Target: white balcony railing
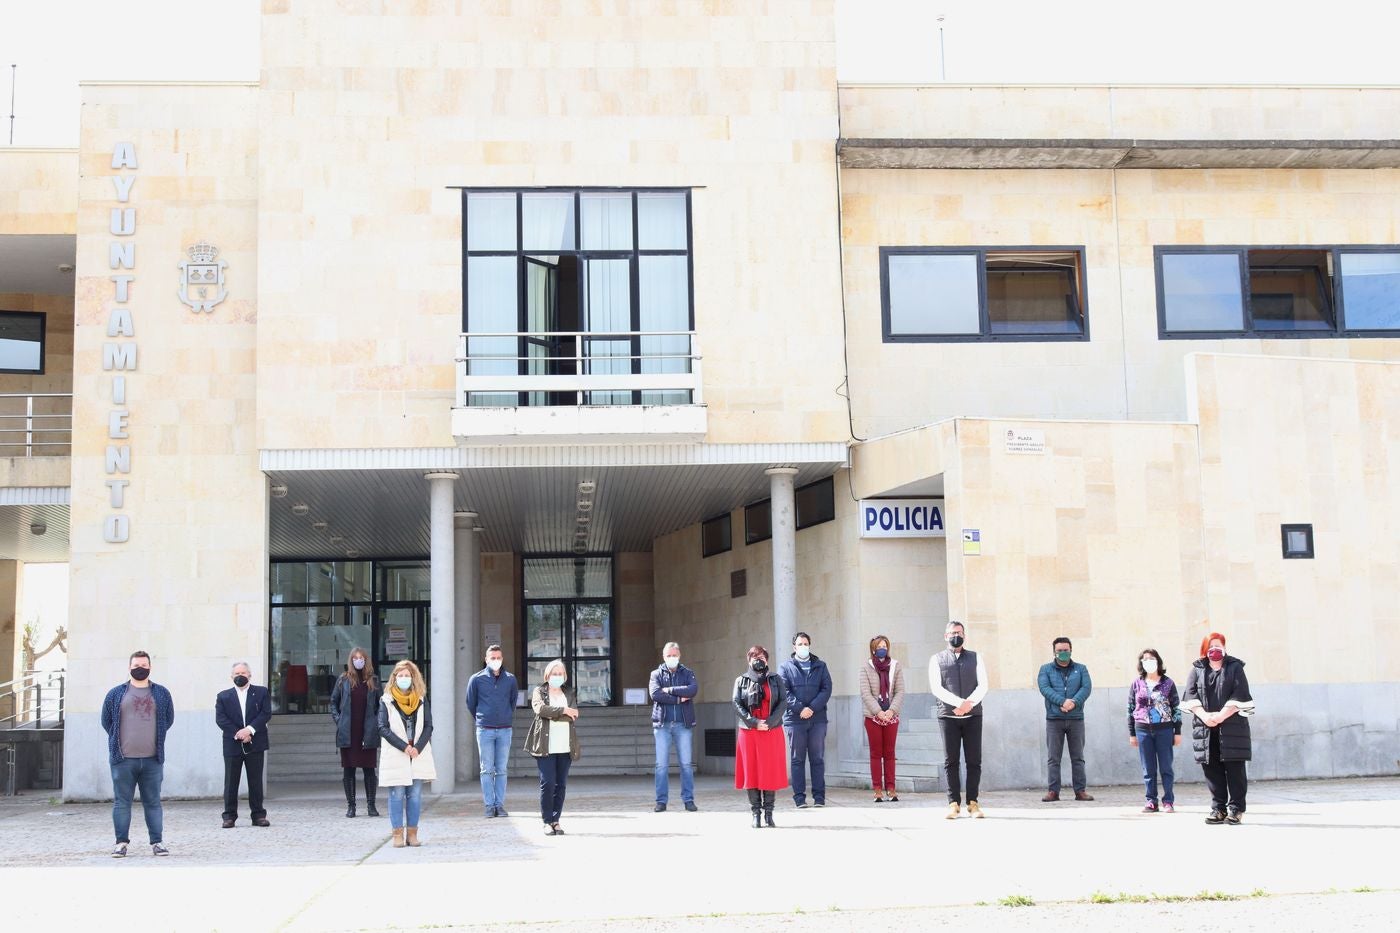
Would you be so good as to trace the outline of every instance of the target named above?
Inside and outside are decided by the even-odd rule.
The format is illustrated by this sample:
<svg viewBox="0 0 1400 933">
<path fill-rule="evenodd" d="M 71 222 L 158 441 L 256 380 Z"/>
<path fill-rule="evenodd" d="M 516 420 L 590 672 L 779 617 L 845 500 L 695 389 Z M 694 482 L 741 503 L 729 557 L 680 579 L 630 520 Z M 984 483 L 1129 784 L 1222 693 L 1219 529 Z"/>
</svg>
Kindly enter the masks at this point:
<svg viewBox="0 0 1400 933">
<path fill-rule="evenodd" d="M 608 332 L 546 331 L 542 332 L 476 332 L 460 334 L 457 361 L 457 407 L 615 406 L 622 405 L 702 405 L 701 357 L 695 331 L 630 331 Z"/>
<path fill-rule="evenodd" d="M 72 393 L 50 393 L 16 394 L 0 393 L 0 457 L 21 458 L 70 456 L 72 444 Z"/>
</svg>

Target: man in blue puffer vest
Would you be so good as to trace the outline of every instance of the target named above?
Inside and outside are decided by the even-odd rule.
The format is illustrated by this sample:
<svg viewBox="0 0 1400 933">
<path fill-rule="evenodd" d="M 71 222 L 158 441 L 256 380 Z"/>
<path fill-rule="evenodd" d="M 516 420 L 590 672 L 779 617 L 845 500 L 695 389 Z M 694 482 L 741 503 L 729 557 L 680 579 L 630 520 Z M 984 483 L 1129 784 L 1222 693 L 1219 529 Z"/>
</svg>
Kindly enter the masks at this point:
<svg viewBox="0 0 1400 933">
<path fill-rule="evenodd" d="M 1068 637 L 1062 636 L 1053 640 L 1054 659 L 1041 667 L 1038 676 L 1038 687 L 1045 701 L 1046 713 L 1046 738 L 1048 750 L 1048 790 L 1042 802 L 1058 801 L 1061 784 L 1061 758 L 1066 739 L 1069 745 L 1075 801 L 1090 801 L 1094 799 L 1088 792 L 1083 751 L 1085 734 L 1084 705 L 1092 690 L 1091 679 L 1087 667 L 1072 660 L 1072 643 Z"/>
</svg>

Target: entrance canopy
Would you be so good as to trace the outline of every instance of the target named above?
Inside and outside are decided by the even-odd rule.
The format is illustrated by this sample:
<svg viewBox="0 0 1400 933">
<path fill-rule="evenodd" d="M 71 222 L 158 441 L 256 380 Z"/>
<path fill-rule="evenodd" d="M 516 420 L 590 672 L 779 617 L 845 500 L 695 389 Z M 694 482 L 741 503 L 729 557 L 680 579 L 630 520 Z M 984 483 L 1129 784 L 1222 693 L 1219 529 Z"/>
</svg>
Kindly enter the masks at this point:
<svg viewBox="0 0 1400 933">
<path fill-rule="evenodd" d="M 354 551 L 356 556 L 420 556 L 430 553 L 428 472 L 456 471 L 460 478 L 453 484 L 454 510 L 475 512 L 482 532 L 481 551 L 560 554 L 582 542 L 588 552 L 650 551 L 657 537 L 769 496 L 770 480 L 764 471 L 775 466 L 796 468 L 796 486 L 824 478 L 846 464 L 847 445 L 841 444 L 666 445 L 366 450 L 264 450 L 260 461 L 273 489 L 270 512 L 270 550 L 272 558 L 336 558 Z"/>
</svg>

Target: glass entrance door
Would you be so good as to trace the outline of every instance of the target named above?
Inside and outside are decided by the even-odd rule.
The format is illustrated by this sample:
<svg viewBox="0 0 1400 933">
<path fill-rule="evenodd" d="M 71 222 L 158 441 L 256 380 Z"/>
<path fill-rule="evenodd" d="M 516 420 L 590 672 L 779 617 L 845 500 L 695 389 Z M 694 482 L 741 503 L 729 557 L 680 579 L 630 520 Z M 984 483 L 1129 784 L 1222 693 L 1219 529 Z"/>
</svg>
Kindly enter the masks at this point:
<svg viewBox="0 0 1400 933">
<path fill-rule="evenodd" d="M 568 668 L 570 685 L 576 690 L 580 706 L 606 706 L 612 703 L 613 691 L 612 636 L 611 621 L 612 609 L 610 600 L 562 600 L 545 602 L 526 602 L 525 609 L 526 652 L 526 677 L 528 686 L 536 686 L 543 682 L 543 670 L 550 661 L 561 657 Z"/>
<path fill-rule="evenodd" d="M 429 634 L 429 604 L 420 602 L 379 604 L 376 611 L 374 638 L 374 662 L 380 681 L 386 685 L 395 664 L 405 658 L 413 661 L 421 670 L 425 679 L 430 681 Z"/>
</svg>

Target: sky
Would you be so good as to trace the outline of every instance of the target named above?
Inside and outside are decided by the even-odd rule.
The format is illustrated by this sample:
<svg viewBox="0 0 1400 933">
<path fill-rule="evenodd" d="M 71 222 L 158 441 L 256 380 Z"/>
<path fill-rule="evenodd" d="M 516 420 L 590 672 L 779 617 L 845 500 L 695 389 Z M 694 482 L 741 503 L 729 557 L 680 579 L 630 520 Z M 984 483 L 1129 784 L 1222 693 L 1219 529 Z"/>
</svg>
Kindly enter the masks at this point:
<svg viewBox="0 0 1400 933">
<path fill-rule="evenodd" d="M 1179 0 L 1171 4 L 1130 4 L 1117 0 L 995 0 L 837 0 L 838 79 L 849 82 L 1038 83 L 1400 84 L 1400 58 L 1393 49 L 1400 30 L 1400 4 L 1371 0 L 1209 0 Z M 0 147 L 9 141 L 10 64 L 15 64 L 15 146 L 74 146 L 78 140 L 78 80 L 256 80 L 258 76 L 258 0 L 227 0 L 202 4 L 171 0 L 0 0 Z M 939 16 L 946 58 L 940 70 Z M 804 0 L 784 0 L 800 11 Z"/>
</svg>

